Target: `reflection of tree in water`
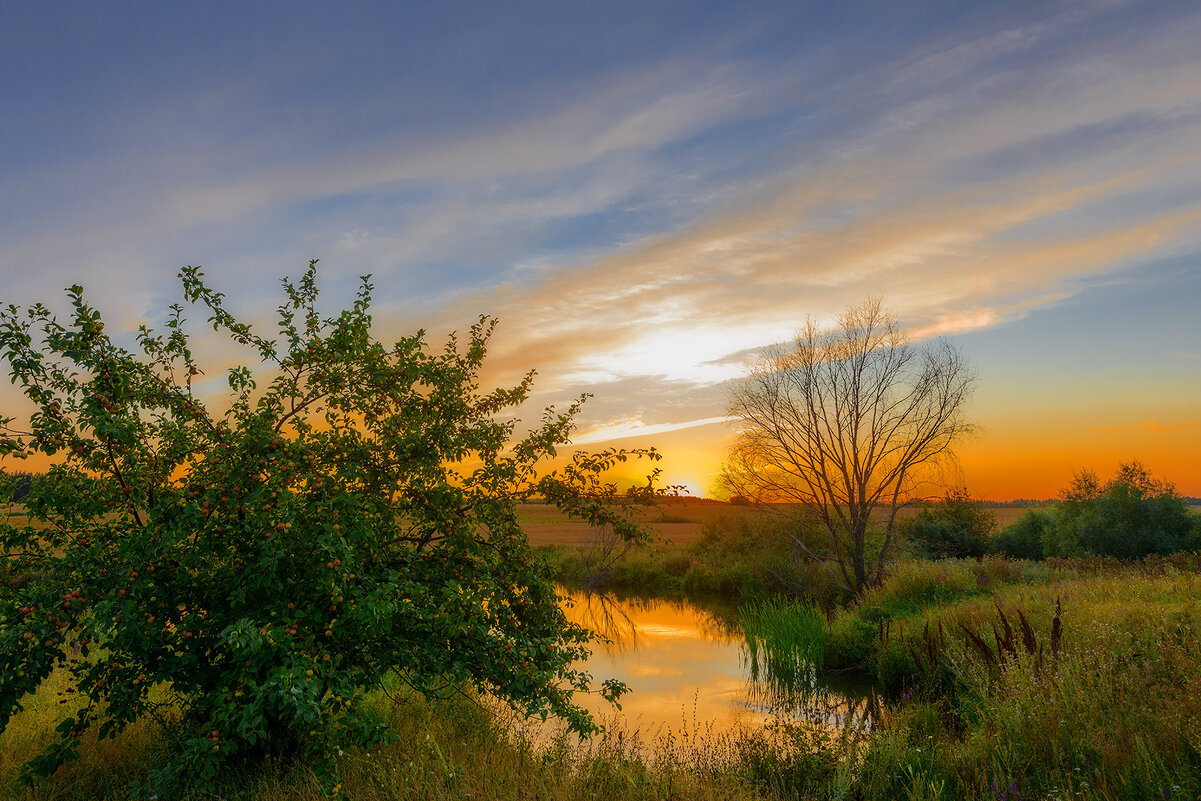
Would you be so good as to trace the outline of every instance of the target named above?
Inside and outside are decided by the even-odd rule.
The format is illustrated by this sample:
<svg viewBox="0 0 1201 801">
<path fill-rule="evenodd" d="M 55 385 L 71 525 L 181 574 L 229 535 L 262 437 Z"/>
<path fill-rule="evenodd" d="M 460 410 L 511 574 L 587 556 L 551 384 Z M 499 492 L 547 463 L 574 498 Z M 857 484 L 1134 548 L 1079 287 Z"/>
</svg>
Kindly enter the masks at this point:
<svg viewBox="0 0 1201 801">
<path fill-rule="evenodd" d="M 605 650 L 611 653 L 634 652 L 637 646 L 637 628 L 625 605 L 608 593 L 572 593 L 568 597 L 575 611 L 571 616 L 577 619 L 581 625 L 600 636 Z"/>
<path fill-rule="evenodd" d="M 741 651 L 742 660 L 748 675 L 745 696 L 748 708 L 767 713 L 778 719 L 839 732 L 846 736 L 856 736 L 869 732 L 879 719 L 881 711 L 878 699 L 870 685 L 856 682 L 839 682 L 820 675 L 812 661 L 801 658 L 784 656 L 769 651 L 753 637 L 748 637 Z"/>
<path fill-rule="evenodd" d="M 567 591 L 560 586 L 560 594 L 574 605 L 568 616 L 606 639 L 605 650 L 611 653 L 632 653 L 637 650 L 638 640 L 637 624 L 639 619 L 652 618 L 666 609 L 687 620 L 703 639 L 724 643 L 733 642 L 742 635 L 735 607 L 730 606 L 707 609 L 688 601 L 610 592 L 600 593 Z"/>
</svg>

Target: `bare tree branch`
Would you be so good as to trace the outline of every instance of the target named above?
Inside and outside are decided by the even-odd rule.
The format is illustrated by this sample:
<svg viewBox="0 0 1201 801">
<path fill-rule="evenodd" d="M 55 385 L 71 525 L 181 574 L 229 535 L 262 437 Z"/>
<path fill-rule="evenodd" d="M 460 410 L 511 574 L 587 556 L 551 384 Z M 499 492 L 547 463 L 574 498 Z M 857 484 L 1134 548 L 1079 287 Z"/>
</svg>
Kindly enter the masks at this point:
<svg viewBox="0 0 1201 801">
<path fill-rule="evenodd" d="M 976 379 L 971 367 L 954 346 L 942 339 L 916 346 L 878 299 L 872 299 L 841 314 L 835 327 L 826 331 L 809 319 L 792 343 L 766 348 L 759 362 L 730 391 L 729 413 L 743 423 L 721 481 L 730 494 L 741 495 L 767 511 L 796 519 L 799 526 L 816 526 L 826 537 L 824 550 L 802 539 L 800 527 L 794 535 L 799 551 L 829 567 L 846 589 L 857 593 L 879 581 L 893 542 L 893 529 L 899 509 L 911 502 L 941 464 L 954 461 L 953 447 L 974 428 L 962 415 Z M 879 553 L 867 554 L 875 509 L 886 509 Z"/>
</svg>

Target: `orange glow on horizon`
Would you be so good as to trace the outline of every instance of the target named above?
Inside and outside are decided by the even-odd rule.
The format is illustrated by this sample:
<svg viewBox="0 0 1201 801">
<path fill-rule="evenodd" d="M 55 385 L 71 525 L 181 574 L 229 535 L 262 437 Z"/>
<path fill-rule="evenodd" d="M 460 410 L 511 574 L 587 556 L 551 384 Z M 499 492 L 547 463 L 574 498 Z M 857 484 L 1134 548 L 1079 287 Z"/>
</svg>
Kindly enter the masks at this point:
<svg viewBox="0 0 1201 801">
<path fill-rule="evenodd" d="M 1017 412 L 1009 412 L 997 419 L 982 418 L 982 433 L 958 447 L 963 482 L 974 497 L 1003 502 L 1019 498 L 1045 499 L 1056 498 L 1077 471 L 1088 468 L 1103 478 L 1112 475 L 1120 463 L 1139 460 L 1157 477 L 1173 483 L 1180 495 L 1201 497 L 1201 464 L 1195 456 L 1201 452 L 1201 425 L 1147 421 L 1125 425 L 1071 420 L 1070 411 L 1046 412 L 1034 424 Z M 719 422 L 584 445 L 584 449 L 597 450 L 609 447 L 656 448 L 662 457 L 659 461 L 635 460 L 620 465 L 611 477 L 621 485 L 644 484 L 650 471 L 660 469 L 659 486 L 681 486 L 686 497 L 716 498 L 716 484 L 735 431 L 730 423 Z M 10 472 L 42 472 L 51 465 L 50 457 L 35 455 L 26 460 L 0 459 L 0 468 Z"/>
<path fill-rule="evenodd" d="M 1093 431 L 1081 436 L 1076 430 L 1055 432 L 1052 427 L 996 425 L 988 427 L 977 439 L 964 443 L 958 450 L 963 481 L 974 497 L 997 501 L 1056 498 L 1078 470 L 1089 469 L 1103 478 L 1111 476 L 1120 464 L 1134 460 L 1142 462 L 1155 476 L 1175 484 L 1177 492 L 1186 496 L 1201 497 L 1201 468 L 1194 454 L 1201 453 L 1201 426 L 1164 432 L 1151 427 L 1136 427 L 1120 432 Z M 716 497 L 713 491 L 734 432 L 727 426 L 717 425 L 667 434 L 603 443 L 608 446 L 646 447 L 653 444 L 664 453 L 659 464 L 662 485 L 683 484 L 697 497 Z M 622 477 L 631 481 L 642 476 L 629 470 Z"/>
</svg>

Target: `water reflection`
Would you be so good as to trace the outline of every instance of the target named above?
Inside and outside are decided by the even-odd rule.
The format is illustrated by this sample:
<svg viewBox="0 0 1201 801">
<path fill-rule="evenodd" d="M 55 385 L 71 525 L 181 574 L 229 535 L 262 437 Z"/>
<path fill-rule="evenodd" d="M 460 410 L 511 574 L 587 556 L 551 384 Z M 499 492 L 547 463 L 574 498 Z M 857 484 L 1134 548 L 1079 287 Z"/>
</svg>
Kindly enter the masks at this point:
<svg viewBox="0 0 1201 801">
<path fill-rule="evenodd" d="M 622 699 L 622 711 L 615 719 L 613 708 L 596 697 L 581 697 L 576 699 L 603 721 L 617 721 L 628 731 L 638 731 L 652 737 L 670 730 L 678 732 L 703 728 L 721 732 L 740 727 L 758 728 L 775 718 L 842 730 L 870 727 L 872 700 L 869 687 L 831 684 L 807 666 L 770 666 L 748 646 L 734 609 L 716 606 L 706 609 L 685 601 L 568 592 L 561 589 L 568 618 L 602 635 L 606 641 L 596 646 L 585 667 L 596 679 L 617 678 L 632 688 Z"/>
</svg>

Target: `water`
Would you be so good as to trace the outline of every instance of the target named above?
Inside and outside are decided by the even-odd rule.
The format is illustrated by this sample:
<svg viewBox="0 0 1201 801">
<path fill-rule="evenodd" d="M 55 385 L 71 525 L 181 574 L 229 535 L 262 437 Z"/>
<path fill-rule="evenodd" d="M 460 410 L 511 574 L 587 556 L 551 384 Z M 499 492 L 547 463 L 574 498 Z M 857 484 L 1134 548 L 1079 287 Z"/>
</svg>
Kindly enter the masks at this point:
<svg viewBox="0 0 1201 801">
<path fill-rule="evenodd" d="M 610 642 L 596 645 L 585 667 L 597 682 L 610 677 L 624 681 L 632 690 L 622 697 L 620 714 L 597 696 L 577 696 L 576 700 L 604 723 L 618 723 L 628 731 L 637 731 L 649 737 L 674 732 L 712 731 L 718 734 L 738 728 L 761 727 L 773 720 L 801 721 L 842 731 L 847 726 L 870 727 L 871 687 L 851 684 L 832 684 L 801 664 L 783 672 L 770 667 L 749 648 L 735 610 L 718 606 L 706 609 L 686 601 L 577 593 L 561 590 L 569 619 L 605 636 Z"/>
</svg>

